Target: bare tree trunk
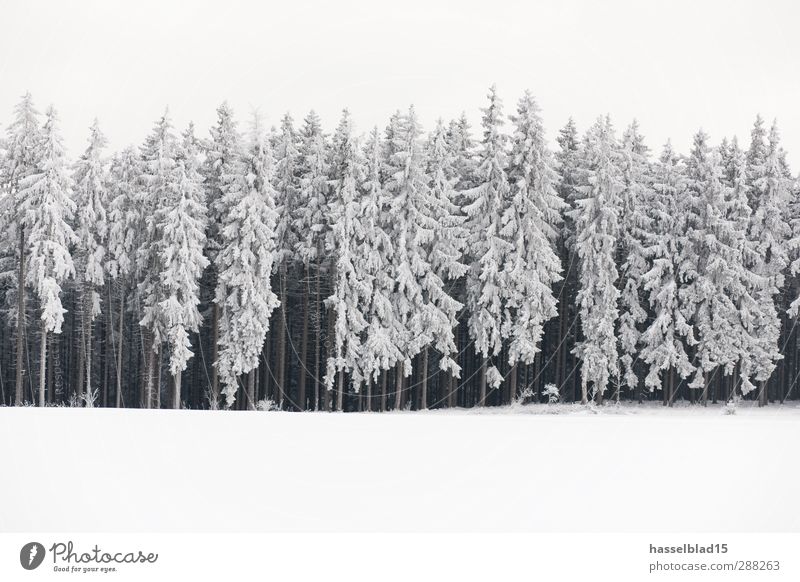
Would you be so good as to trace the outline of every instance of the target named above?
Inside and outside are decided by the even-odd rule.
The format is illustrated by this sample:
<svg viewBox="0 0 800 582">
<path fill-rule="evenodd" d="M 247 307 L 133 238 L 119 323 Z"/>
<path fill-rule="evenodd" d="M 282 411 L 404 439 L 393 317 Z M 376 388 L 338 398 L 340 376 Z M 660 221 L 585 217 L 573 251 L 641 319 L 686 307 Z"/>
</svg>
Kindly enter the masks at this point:
<svg viewBox="0 0 800 582">
<path fill-rule="evenodd" d="M 314 383 L 314 403 L 313 410 L 319 410 L 320 384 L 319 374 L 320 376 L 321 347 L 320 343 L 322 330 L 321 319 L 320 301 L 321 291 L 320 287 L 321 283 L 320 264 L 317 262 L 316 277 L 315 309 L 316 321 L 315 346 L 315 356 L 314 373 L 312 379 Z"/>
<path fill-rule="evenodd" d="M 113 334 L 114 313 L 112 302 L 112 286 L 107 280 L 106 284 L 107 296 L 107 302 L 106 311 L 104 319 L 104 337 L 103 360 L 103 369 L 104 371 L 102 403 L 103 407 L 108 407 L 109 386 L 110 372 L 110 364 L 111 358 L 109 355 L 109 348 Z M 111 351 L 113 354 L 113 347 Z"/>
<path fill-rule="evenodd" d="M 54 405 L 56 398 L 55 371 L 58 358 L 57 344 L 53 340 L 52 334 L 48 334 L 48 349 L 52 356 L 48 359 L 47 366 L 47 381 L 48 401 Z"/>
<path fill-rule="evenodd" d="M 122 400 L 121 396 L 122 390 L 123 347 L 124 339 L 124 317 L 125 301 L 124 290 L 121 290 L 120 297 L 118 328 L 117 341 L 117 366 L 116 389 L 116 407 L 120 408 L 122 404 Z"/>
<path fill-rule="evenodd" d="M 509 384 L 509 403 L 513 403 L 516 399 L 517 395 L 518 367 L 518 364 L 515 362 L 512 366 L 510 373 Z"/>
<path fill-rule="evenodd" d="M 704 379 L 702 397 L 702 404 L 704 407 L 707 406 L 708 400 L 708 372 L 704 372 L 703 377 Z"/>
<path fill-rule="evenodd" d="M 588 389 L 586 381 L 582 379 L 581 384 L 581 404 L 584 405 L 588 404 Z"/>
<path fill-rule="evenodd" d="M 402 406 L 403 376 L 403 372 L 402 369 L 403 365 L 401 362 L 396 365 L 395 378 L 395 410 L 401 410 Z"/>
<path fill-rule="evenodd" d="M 340 369 L 338 373 L 337 388 L 337 394 L 336 409 L 340 411 L 344 411 L 343 405 L 344 387 L 344 371 Z"/>
<path fill-rule="evenodd" d="M 760 384 L 759 396 L 758 401 L 758 406 L 761 407 L 768 405 L 767 392 L 767 382 L 763 380 Z"/>
<path fill-rule="evenodd" d="M 24 227 L 20 226 L 19 251 L 19 264 L 17 298 L 17 327 L 16 350 L 16 373 L 15 396 L 15 405 L 20 407 L 23 403 L 23 378 L 24 372 L 23 363 L 25 335 L 25 238 Z"/>
<path fill-rule="evenodd" d="M 484 406 L 486 401 L 487 393 L 487 357 L 483 356 L 481 361 L 480 378 L 480 399 L 478 403 L 479 406 Z"/>
<path fill-rule="evenodd" d="M 84 353 L 85 361 L 83 365 L 85 369 L 86 385 L 85 391 L 86 397 L 86 407 L 93 407 L 92 377 L 91 379 L 92 369 L 92 310 L 91 291 L 88 287 L 88 283 L 84 285 L 83 316 L 83 321 Z"/>
<path fill-rule="evenodd" d="M 78 324 L 80 328 L 80 337 L 77 367 L 77 377 L 76 388 L 78 399 L 85 394 L 84 389 L 85 388 L 87 351 L 86 340 L 85 315 L 85 301 L 82 291 L 77 302 L 78 308 Z"/>
<path fill-rule="evenodd" d="M 455 375 L 450 374 L 448 382 L 449 382 L 448 388 L 449 390 L 448 399 L 448 408 L 454 408 L 457 404 L 458 380 Z"/>
<path fill-rule="evenodd" d="M 173 394 L 172 409 L 180 409 L 181 383 L 182 385 L 182 372 L 179 372 L 173 376 Z"/>
<path fill-rule="evenodd" d="M 428 365 L 429 351 L 427 347 L 424 347 L 422 355 L 420 397 L 420 404 L 419 408 L 422 410 L 427 410 L 428 406 L 427 401 L 428 377 Z"/>
<path fill-rule="evenodd" d="M 277 387 L 278 407 L 282 409 L 285 394 L 286 378 L 286 336 L 287 332 L 286 317 L 286 269 L 285 263 L 281 265 L 279 273 L 280 312 L 279 319 L 277 355 Z"/>
<path fill-rule="evenodd" d="M 672 368 L 667 369 L 668 381 L 668 388 L 669 386 L 668 395 L 668 406 L 672 408 L 674 401 L 674 391 L 675 387 L 674 385 L 675 379 L 674 374 Z"/>
<path fill-rule="evenodd" d="M 380 411 L 385 412 L 387 408 L 387 370 L 381 370 L 381 394 Z"/>
<path fill-rule="evenodd" d="M 256 410 L 255 385 L 255 368 L 249 371 L 247 379 L 247 398 L 248 410 Z"/>
<path fill-rule="evenodd" d="M 39 396 L 38 403 L 40 407 L 44 407 L 46 403 L 46 371 L 47 349 L 48 333 L 45 322 L 42 322 L 42 327 L 40 353 L 39 387 Z"/>
<path fill-rule="evenodd" d="M 146 372 L 147 376 L 144 407 L 148 409 L 152 408 L 154 387 L 156 362 L 156 352 L 152 343 L 148 348 L 148 360 Z"/>
<path fill-rule="evenodd" d="M 220 390 L 218 370 L 216 364 L 218 358 L 219 324 L 220 310 L 219 306 L 215 301 L 212 311 L 212 356 L 212 366 L 211 389 L 211 399 L 214 407 L 220 407 Z"/>
<path fill-rule="evenodd" d="M 372 383 L 373 385 L 372 374 L 367 378 L 366 385 L 366 392 L 365 397 L 366 401 L 365 410 L 371 412 L 373 407 L 372 404 Z"/>
<path fill-rule="evenodd" d="M 155 406 L 156 409 L 160 409 L 161 407 L 162 378 L 162 366 L 161 347 L 159 344 L 157 352 L 157 363 L 156 370 L 157 374 L 156 381 Z"/>
<path fill-rule="evenodd" d="M 306 369 L 307 363 L 308 339 L 309 300 L 310 291 L 309 286 L 309 280 L 310 272 L 308 266 L 306 268 L 306 286 L 303 301 L 303 319 L 301 343 L 300 365 L 298 371 L 299 375 L 298 386 L 298 400 L 297 405 L 299 410 L 306 410 L 306 381 L 307 373 Z"/>
</svg>

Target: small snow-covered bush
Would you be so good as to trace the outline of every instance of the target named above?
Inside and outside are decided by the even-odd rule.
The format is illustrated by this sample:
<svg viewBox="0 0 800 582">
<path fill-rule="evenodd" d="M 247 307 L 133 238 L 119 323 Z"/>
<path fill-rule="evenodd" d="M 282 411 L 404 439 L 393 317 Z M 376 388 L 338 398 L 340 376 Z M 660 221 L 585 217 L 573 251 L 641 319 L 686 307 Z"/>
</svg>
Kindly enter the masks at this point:
<svg viewBox="0 0 800 582">
<path fill-rule="evenodd" d="M 270 399 L 262 399 L 257 402 L 256 407 L 257 411 L 275 411 L 280 409 L 275 402 Z"/>
<path fill-rule="evenodd" d="M 739 404 L 739 397 L 735 397 L 728 401 L 723 409 L 723 414 L 727 415 L 731 415 L 736 414 Z"/>
<path fill-rule="evenodd" d="M 560 402 L 560 393 L 558 388 L 554 383 L 550 383 L 544 386 L 543 394 L 547 397 L 548 404 L 552 405 L 556 404 Z"/>
<path fill-rule="evenodd" d="M 526 401 L 535 396 L 535 392 L 531 386 L 526 386 L 523 390 L 519 391 L 514 401 L 513 406 L 519 406 L 525 404 Z"/>
<path fill-rule="evenodd" d="M 98 398 L 98 389 L 90 392 L 86 392 L 80 396 L 79 400 L 86 405 L 87 409 L 93 407 Z M 80 406 L 79 402 L 76 406 Z"/>
</svg>

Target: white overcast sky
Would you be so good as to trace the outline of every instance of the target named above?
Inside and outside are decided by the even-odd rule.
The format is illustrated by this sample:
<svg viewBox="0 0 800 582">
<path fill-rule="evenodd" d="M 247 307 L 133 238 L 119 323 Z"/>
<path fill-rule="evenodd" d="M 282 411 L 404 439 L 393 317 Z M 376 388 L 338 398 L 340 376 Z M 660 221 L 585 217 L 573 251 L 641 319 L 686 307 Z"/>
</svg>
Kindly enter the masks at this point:
<svg viewBox="0 0 800 582">
<path fill-rule="evenodd" d="M 118 2 L 3 0 L 0 7 L 0 125 L 4 126 L 19 95 L 31 91 L 40 110 L 52 102 L 59 111 L 71 156 L 82 150 L 91 119 L 98 117 L 114 148 L 140 143 L 167 104 L 179 129 L 193 119 L 203 136 L 214 119 L 216 105 L 227 98 L 243 123 L 255 107 L 273 124 L 288 110 L 298 122 L 313 107 L 332 131 L 342 107 L 350 107 L 360 131 L 384 125 L 392 111 L 414 103 L 427 129 L 438 116 L 449 118 L 466 111 L 477 126 L 487 87 L 495 82 L 510 114 L 520 93 L 528 87 L 540 102 L 551 139 L 571 114 L 582 130 L 600 114 L 610 113 L 619 130 L 636 116 L 654 152 L 670 137 L 680 150 L 687 151 L 693 134 L 701 125 L 714 139 L 737 134 L 748 143 L 752 121 L 759 111 L 769 122 L 777 116 L 794 171 L 800 166 L 799 2 L 783 1 L 527 1 L 496 0 L 444 2 L 438 0 L 237 2 L 226 0 L 184 2 L 131 0 Z"/>
</svg>

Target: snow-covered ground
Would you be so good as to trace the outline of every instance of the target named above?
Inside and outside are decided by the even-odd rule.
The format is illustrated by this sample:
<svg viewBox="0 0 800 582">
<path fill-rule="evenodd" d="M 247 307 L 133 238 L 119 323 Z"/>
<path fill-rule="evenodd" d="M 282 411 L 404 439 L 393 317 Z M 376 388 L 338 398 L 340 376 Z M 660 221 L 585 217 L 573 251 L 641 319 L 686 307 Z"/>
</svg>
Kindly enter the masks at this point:
<svg viewBox="0 0 800 582">
<path fill-rule="evenodd" d="M 735 415 L 724 414 L 722 407 L 607 406 L 597 410 L 573 406 L 540 406 L 462 411 L 375 414 L 170 411 L 0 408 L 0 531 L 375 531 L 799 531 L 800 521 L 796 495 L 800 481 L 800 406 L 791 405 L 762 408 L 740 407 Z"/>
</svg>

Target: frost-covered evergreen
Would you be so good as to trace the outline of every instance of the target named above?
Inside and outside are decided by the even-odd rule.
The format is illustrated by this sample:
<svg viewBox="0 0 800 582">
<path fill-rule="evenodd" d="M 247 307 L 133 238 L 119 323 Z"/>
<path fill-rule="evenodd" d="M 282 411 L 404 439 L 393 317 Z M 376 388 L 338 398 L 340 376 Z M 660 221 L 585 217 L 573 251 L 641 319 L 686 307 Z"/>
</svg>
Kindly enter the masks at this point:
<svg viewBox="0 0 800 582">
<path fill-rule="evenodd" d="M 76 274 L 69 248 L 76 240 L 75 234 L 69 224 L 75 211 L 75 204 L 70 196 L 71 182 L 67 171 L 66 157 L 55 110 L 51 106 L 46 113 L 46 119 L 39 142 L 35 148 L 36 170 L 20 180 L 18 194 L 22 204 L 19 209 L 24 227 L 27 232 L 27 247 L 24 252 L 29 253 L 29 268 L 25 282 L 34 289 L 40 305 L 41 336 L 40 340 L 39 405 L 44 406 L 46 401 L 45 388 L 48 333 L 61 333 L 65 310 L 61 302 L 62 285 L 67 278 Z"/>
<path fill-rule="evenodd" d="M 509 363 L 512 367 L 511 399 L 516 398 L 516 366 L 518 362 L 531 364 L 539 348 L 545 322 L 557 315 L 557 302 L 552 291 L 553 284 L 560 280 L 562 268 L 554 246 L 565 205 L 558 195 L 556 188 L 558 177 L 553 167 L 554 161 L 547 147 L 538 105 L 527 91 L 517 104 L 517 114 L 511 118 L 515 126 L 508 169 L 511 200 L 503 215 L 501 234 L 512 245 L 501 275 L 506 294 L 503 336 L 510 338 L 508 354 Z"/>
<path fill-rule="evenodd" d="M 571 117 L 560 131 L 556 139 L 560 149 L 555 156 L 559 173 L 558 192 L 567 210 L 573 209 L 576 201 L 581 195 L 577 188 L 580 182 L 580 140 L 575 122 Z M 565 246 L 572 256 L 575 238 L 575 230 L 571 213 L 565 210 L 563 226 L 561 236 Z"/>
<path fill-rule="evenodd" d="M 300 138 L 297 166 L 299 181 L 298 201 L 294 214 L 294 231 L 298 236 L 296 251 L 301 261 L 307 265 L 318 261 L 324 256 L 324 244 L 326 233 L 326 215 L 328 204 L 328 155 L 326 142 L 318 115 L 313 111 L 305 118 Z"/>
<path fill-rule="evenodd" d="M 176 190 L 159 212 L 160 228 L 163 237 L 160 253 L 161 282 L 164 288 L 162 300 L 159 307 L 163 317 L 169 353 L 169 369 L 174 379 L 172 408 L 180 408 L 181 374 L 192 355 L 189 333 L 198 331 L 201 321 L 199 310 L 199 280 L 209 262 L 203 253 L 206 240 L 207 221 L 200 174 L 197 148 L 192 125 L 183 135 L 182 144 L 176 152 L 175 179 Z"/>
<path fill-rule="evenodd" d="M 115 403 L 117 407 L 122 406 L 123 364 L 123 356 L 126 346 L 124 324 L 129 293 L 134 283 L 136 252 L 143 233 L 143 217 L 139 211 L 139 189 L 142 183 L 141 172 L 141 163 L 137 152 L 133 147 L 129 147 L 113 157 L 109 168 L 108 207 L 107 211 L 108 227 L 106 272 L 117 291 L 116 321 L 112 333 L 112 346 L 116 351 L 114 364 L 116 380 Z M 111 316 L 111 305 L 107 313 Z"/>
<path fill-rule="evenodd" d="M 391 264 L 391 272 L 396 284 L 392 298 L 395 314 L 406 333 L 395 340 L 404 358 L 404 376 L 410 376 L 414 357 L 421 353 L 423 382 L 422 406 L 427 408 L 425 391 L 427 372 L 428 347 L 433 347 L 441 355 L 440 368 L 458 375 L 459 367 L 450 356 L 455 352 L 453 329 L 457 325 L 456 314 L 462 305 L 447 294 L 443 277 L 460 274 L 462 268 L 456 255 L 445 257 L 441 245 L 435 249 L 440 253 L 433 259 L 435 244 L 452 235 L 453 220 L 448 200 L 439 197 L 440 192 L 431 191 L 426 173 L 425 157 L 421 141 L 422 130 L 412 106 L 406 114 L 401 116 L 394 137 L 393 152 L 388 162 L 396 169 L 385 185 L 390 200 L 388 208 L 391 218 L 394 247 Z"/>
<path fill-rule="evenodd" d="M 137 152 L 133 147 L 129 147 L 114 156 L 111 162 L 109 172 L 108 203 L 107 215 L 108 219 L 108 237 L 106 257 L 106 270 L 111 279 L 115 280 L 129 276 L 134 267 L 141 215 L 138 211 L 138 194 L 141 183 L 141 163 Z"/>
<path fill-rule="evenodd" d="M 582 172 L 577 190 L 580 196 L 572 213 L 576 229 L 575 248 L 580 260 L 578 302 L 583 341 L 577 345 L 575 351 L 581 361 L 582 402 L 587 403 L 590 386 L 596 399 L 601 399 L 610 382 L 618 380 L 619 370 L 617 343 L 615 331 L 619 314 L 618 302 L 620 293 L 617 287 L 618 271 L 615 260 L 620 236 L 621 195 L 624 185 L 619 165 L 619 151 L 610 118 L 599 118 L 587 132 L 581 148 Z"/>
<path fill-rule="evenodd" d="M 34 106 L 31 94 L 27 92 L 15 107 L 11 123 L 7 126 L 7 137 L 3 162 L 3 181 L 5 193 L 0 210 L 3 230 L 7 235 L 9 241 L 15 241 L 2 251 L 14 266 L 15 274 L 9 277 L 13 281 L 12 293 L 6 295 L 15 298 L 16 305 L 10 318 L 14 322 L 16 335 L 15 348 L 15 396 L 14 403 L 18 406 L 23 404 L 23 387 L 25 339 L 26 285 L 26 226 L 24 216 L 19 210 L 27 205 L 25 198 L 21 193 L 20 182 L 28 176 L 38 171 L 37 162 L 37 151 L 41 138 L 39 123 L 39 113 Z"/>
<path fill-rule="evenodd" d="M 369 288 L 364 271 L 358 268 L 358 249 L 364 238 L 364 229 L 361 223 L 360 184 L 363 172 L 357 141 L 353 135 L 351 115 L 345 110 L 334 135 L 332 147 L 332 190 L 329 216 L 331 236 L 326 250 L 332 256 L 332 293 L 325 301 L 332 320 L 331 352 L 328 357 L 324 381 L 327 390 L 331 391 L 338 379 L 336 408 L 342 411 L 345 373 L 350 374 L 353 386 L 358 389 L 366 377 L 361 367 L 363 348 L 362 333 L 367 327 L 363 306 L 369 296 Z"/>
<path fill-rule="evenodd" d="M 454 158 L 453 163 L 456 181 L 454 185 L 457 191 L 464 191 L 474 186 L 475 172 L 477 165 L 475 155 L 476 145 L 472 136 L 470 126 L 466 114 L 462 114 L 457 120 L 453 120 L 449 123 L 447 131 L 447 143 Z"/>
<path fill-rule="evenodd" d="M 770 377 L 775 367 L 775 362 L 782 358 L 779 345 L 780 325 L 776 299 L 784 283 L 784 275 L 789 262 L 787 243 L 790 237 L 791 229 L 787 213 L 790 203 L 790 184 L 784 174 L 781 163 L 779 132 L 774 122 L 770 130 L 763 164 L 753 164 L 753 170 L 757 172 L 752 178 L 751 198 L 757 202 L 750 223 L 749 235 L 754 245 L 754 261 L 748 266 L 763 280 L 754 293 L 758 310 L 755 323 L 756 341 L 754 347 L 754 372 L 756 380 L 763 383 Z M 762 389 L 762 404 L 766 404 L 766 392 Z"/>
<path fill-rule="evenodd" d="M 549 152 L 539 111 L 531 95 L 523 94 L 504 134 L 502 105 L 493 88 L 483 114 L 481 143 L 473 141 L 467 116 L 436 124 L 425 140 L 414 109 L 392 113 L 385 131 L 358 136 L 348 113 L 330 139 L 313 111 L 296 130 L 288 114 L 265 132 L 256 124 L 251 137 L 241 137 L 230 106 L 221 104 L 208 139 L 200 142 L 190 129 L 180 137 L 164 114 L 141 147 L 105 154 L 105 141 L 95 122 L 87 148 L 69 165 L 51 111 L 43 129 L 29 94 L 16 106 L 0 145 L 0 347 L 0 405 L 32 401 L 150 407 L 218 408 L 221 378 L 227 403 L 242 408 L 372 410 L 428 408 L 595 398 L 599 404 L 610 387 L 616 399 L 713 401 L 797 398 L 800 266 L 800 189 L 776 130 L 757 118 L 746 151 L 734 137 L 714 148 L 701 131 L 686 158 L 668 146 L 652 163 L 635 122 L 616 140 L 609 119 L 599 119 L 580 140 L 572 119 L 557 134 L 558 153 Z"/>
<path fill-rule="evenodd" d="M 682 282 L 679 275 L 681 251 L 687 243 L 685 239 L 686 226 L 683 201 L 686 196 L 686 187 L 685 169 L 681 159 L 673 150 L 671 143 L 667 142 L 660 157 L 653 170 L 653 188 L 647 209 L 648 229 L 645 235 L 643 247 L 646 269 L 642 274 L 641 289 L 647 296 L 653 316 L 641 335 L 641 360 L 649 366 L 644 385 L 651 391 L 661 387 L 665 373 L 668 382 L 667 399 L 671 402 L 670 390 L 674 371 L 685 380 L 694 370 L 687 352 L 687 337 L 691 337 L 691 329 L 681 308 L 679 293 Z"/>
<path fill-rule="evenodd" d="M 179 195 L 178 174 L 176 170 L 179 144 L 167 112 L 157 121 L 141 152 L 142 168 L 142 189 L 138 200 L 144 231 L 137 253 L 138 287 L 137 292 L 142 314 L 140 323 L 149 333 L 144 345 L 147 355 L 147 377 L 145 385 L 144 406 L 150 408 L 159 396 L 155 391 L 161 368 L 161 345 L 168 340 L 167 319 L 162 307 L 167 297 L 167 291 L 162 282 L 162 260 L 164 248 L 164 216 Z"/>
<path fill-rule="evenodd" d="M 73 179 L 77 209 L 76 224 L 76 234 L 78 238 L 76 253 L 76 278 L 81 298 L 80 312 L 81 320 L 81 340 L 82 364 L 85 368 L 86 394 L 92 394 L 93 321 L 101 313 L 101 302 L 100 293 L 104 284 L 106 247 L 108 232 L 106 209 L 107 194 L 106 190 L 107 180 L 102 151 L 108 145 L 96 119 L 91 127 L 87 148 L 74 166 Z M 93 399 L 87 397 L 87 403 L 91 403 Z"/>
<path fill-rule="evenodd" d="M 642 277 L 647 268 L 644 246 L 646 233 L 652 230 L 647 210 L 652 208 L 648 155 L 648 150 L 635 120 L 623 134 L 621 153 L 623 188 L 621 195 L 622 202 L 620 219 L 621 239 L 619 248 L 621 293 L 620 299 L 619 334 L 620 345 L 621 383 L 631 389 L 637 388 L 638 380 L 634 368 L 640 341 L 641 326 L 647 318 L 640 286 Z"/>
<path fill-rule="evenodd" d="M 251 373 L 257 366 L 273 310 L 278 307 L 279 301 L 271 287 L 270 277 L 277 252 L 277 214 L 275 208 L 276 193 L 272 183 L 274 164 L 270 147 L 258 124 L 254 122 L 254 127 L 247 153 L 241 169 L 232 168 L 244 177 L 239 183 L 229 183 L 220 205 L 222 221 L 219 231 L 219 252 L 215 258 L 218 274 L 215 302 L 221 307 L 218 359 L 214 362 L 224 386 L 223 392 L 229 407 L 233 404 L 238 386 L 237 379 L 241 374 Z M 250 401 L 247 406 L 254 408 L 256 403 Z M 252 373 L 247 381 L 252 385 Z"/>
<path fill-rule="evenodd" d="M 278 219 L 277 232 L 279 253 L 277 257 L 277 264 L 289 263 L 293 261 L 299 235 L 293 228 L 293 218 L 296 213 L 298 205 L 298 192 L 299 186 L 297 173 L 299 160 L 298 139 L 294 126 L 292 116 L 286 113 L 281 120 L 280 132 L 276 141 L 274 157 L 275 161 L 274 176 L 275 187 L 277 195 L 276 203 L 280 211 Z"/>
<path fill-rule="evenodd" d="M 511 190 L 506 173 L 507 157 L 506 147 L 507 137 L 500 131 L 503 123 L 502 103 L 493 86 L 488 93 L 489 106 L 483 109 L 483 138 L 476 175 L 477 186 L 465 194 L 470 200 L 465 209 L 468 216 L 469 239 L 467 252 L 471 260 L 471 266 L 467 278 L 467 305 L 470 312 L 468 326 L 477 353 L 483 358 L 480 384 L 480 404 L 486 400 L 486 383 L 493 388 L 499 387 L 504 378 L 494 364 L 487 363 L 489 359 L 499 354 L 503 343 L 503 327 L 506 293 L 502 273 L 512 246 L 502 235 L 503 216 L 510 204 Z"/>
<path fill-rule="evenodd" d="M 359 251 L 366 277 L 369 283 L 364 312 L 366 324 L 364 344 L 361 356 L 361 368 L 367 382 L 376 381 L 380 373 L 388 371 L 405 359 L 395 338 L 402 337 L 404 330 L 392 305 L 392 295 L 395 284 L 390 268 L 393 259 L 394 251 L 391 235 L 391 215 L 388 211 L 390 201 L 383 188 L 381 176 L 383 146 L 378 129 L 374 128 L 365 143 L 363 155 L 365 167 L 361 208 L 364 236 L 363 243 Z M 383 400 L 382 409 L 387 405 Z"/>
<path fill-rule="evenodd" d="M 298 406 L 304 410 L 306 406 L 306 383 L 309 378 L 313 383 L 312 408 L 317 409 L 320 403 L 320 373 L 322 322 L 322 282 L 329 266 L 325 252 L 325 242 L 329 235 L 327 216 L 329 204 L 329 172 L 328 147 L 319 116 L 312 110 L 305 118 L 299 137 L 296 174 L 298 182 L 297 202 L 292 219 L 297 241 L 294 253 L 304 268 L 303 287 L 304 305 L 300 354 L 301 366 L 298 388 Z M 313 353 L 313 360 L 309 362 L 309 348 Z"/>
<path fill-rule="evenodd" d="M 680 294 L 685 316 L 692 326 L 689 343 L 697 342 L 694 361 L 696 368 L 690 387 L 703 390 L 702 399 L 707 400 L 709 374 L 713 371 L 726 375 L 732 374 L 743 350 L 744 324 L 739 313 L 739 303 L 747 300 L 749 274 L 745 268 L 743 256 L 747 223 L 736 213 L 731 212 L 730 198 L 722 181 L 722 168 L 720 154 L 708 146 L 708 136 L 700 130 L 695 136 L 693 149 L 687 161 L 686 231 L 688 239 L 681 256 L 680 276 L 685 282 Z M 747 377 L 750 371 L 744 366 L 743 377 Z"/>
<path fill-rule="evenodd" d="M 204 142 L 205 159 L 201 171 L 204 179 L 205 195 L 209 221 L 208 225 L 206 253 L 210 261 L 203 283 L 212 295 L 216 293 L 217 281 L 217 268 L 215 259 L 222 243 L 219 230 L 224 218 L 225 205 L 223 201 L 228 194 L 240 188 L 242 177 L 241 173 L 242 143 L 232 109 L 226 101 L 217 108 L 217 122 L 210 130 L 210 139 Z M 213 302 L 211 319 L 212 335 L 212 361 L 218 360 L 220 304 Z M 219 369 L 214 365 L 212 372 L 209 400 L 212 407 L 218 407 L 220 398 L 219 379 Z"/>
</svg>

